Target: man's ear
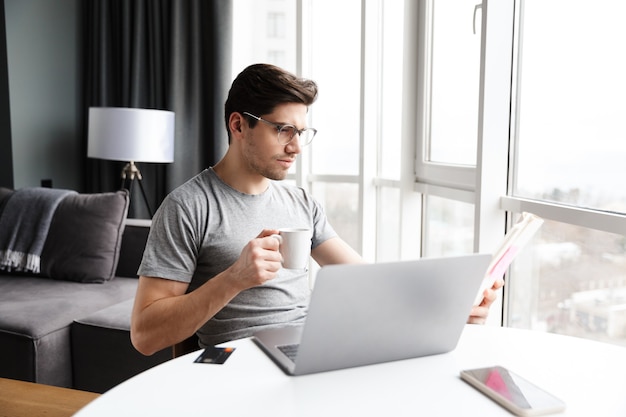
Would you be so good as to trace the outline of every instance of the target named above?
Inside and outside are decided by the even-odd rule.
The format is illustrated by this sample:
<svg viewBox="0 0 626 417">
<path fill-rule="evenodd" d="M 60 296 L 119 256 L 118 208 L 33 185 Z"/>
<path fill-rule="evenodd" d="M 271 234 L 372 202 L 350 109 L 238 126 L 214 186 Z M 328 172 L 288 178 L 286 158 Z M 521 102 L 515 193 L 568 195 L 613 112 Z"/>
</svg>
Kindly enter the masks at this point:
<svg viewBox="0 0 626 417">
<path fill-rule="evenodd" d="M 229 118 L 229 128 L 231 132 L 232 135 L 242 134 L 242 129 L 243 117 L 240 113 L 236 112 L 232 112 Z"/>
</svg>

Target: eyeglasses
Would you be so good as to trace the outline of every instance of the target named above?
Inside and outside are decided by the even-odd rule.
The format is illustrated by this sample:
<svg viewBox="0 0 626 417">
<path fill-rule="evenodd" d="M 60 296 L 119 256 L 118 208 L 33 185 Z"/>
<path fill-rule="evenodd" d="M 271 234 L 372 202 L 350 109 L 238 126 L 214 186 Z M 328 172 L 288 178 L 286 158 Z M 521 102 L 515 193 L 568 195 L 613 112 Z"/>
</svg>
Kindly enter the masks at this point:
<svg viewBox="0 0 626 417">
<path fill-rule="evenodd" d="M 248 112 L 243 112 L 243 114 L 274 127 L 277 131 L 277 135 L 278 143 L 282 145 L 286 145 L 292 141 L 296 134 L 298 135 L 298 140 L 299 146 L 303 147 L 309 145 L 312 141 L 318 131 L 313 128 L 305 128 L 300 130 L 290 124 L 285 124 L 283 125 L 270 122 Z"/>
</svg>

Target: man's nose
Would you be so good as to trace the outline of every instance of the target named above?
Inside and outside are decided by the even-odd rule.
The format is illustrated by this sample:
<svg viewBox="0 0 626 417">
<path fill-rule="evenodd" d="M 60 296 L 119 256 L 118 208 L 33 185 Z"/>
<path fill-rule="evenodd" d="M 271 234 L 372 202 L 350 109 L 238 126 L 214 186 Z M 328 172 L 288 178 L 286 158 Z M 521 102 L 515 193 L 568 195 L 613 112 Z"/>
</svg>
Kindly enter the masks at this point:
<svg viewBox="0 0 626 417">
<path fill-rule="evenodd" d="M 300 138 L 298 133 L 296 133 L 292 139 L 285 147 L 286 152 L 290 153 L 291 154 L 297 154 L 301 153 Z"/>
</svg>

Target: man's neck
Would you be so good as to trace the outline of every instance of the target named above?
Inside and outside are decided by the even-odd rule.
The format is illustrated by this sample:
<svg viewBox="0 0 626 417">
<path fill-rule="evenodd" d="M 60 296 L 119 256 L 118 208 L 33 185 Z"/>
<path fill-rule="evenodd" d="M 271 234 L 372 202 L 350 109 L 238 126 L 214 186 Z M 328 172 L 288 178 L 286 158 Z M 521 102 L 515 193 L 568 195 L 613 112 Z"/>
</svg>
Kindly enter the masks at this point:
<svg viewBox="0 0 626 417">
<path fill-rule="evenodd" d="M 220 177 L 220 179 L 234 189 L 243 193 L 253 195 L 261 194 L 266 191 L 269 185 L 269 179 L 259 174 L 247 172 L 243 167 L 239 167 L 229 158 L 228 154 L 213 167 L 214 172 Z"/>
</svg>

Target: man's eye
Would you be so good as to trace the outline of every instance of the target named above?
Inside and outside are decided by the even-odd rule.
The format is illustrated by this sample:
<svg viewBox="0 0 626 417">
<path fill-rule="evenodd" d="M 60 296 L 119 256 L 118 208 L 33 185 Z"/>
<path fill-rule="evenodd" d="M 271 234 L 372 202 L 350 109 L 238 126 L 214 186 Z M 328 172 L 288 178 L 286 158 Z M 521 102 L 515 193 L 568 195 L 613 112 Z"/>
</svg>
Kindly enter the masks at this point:
<svg viewBox="0 0 626 417">
<path fill-rule="evenodd" d="M 281 133 L 290 136 L 288 137 L 292 137 L 296 131 L 295 128 L 295 127 L 287 125 L 281 127 Z"/>
</svg>

